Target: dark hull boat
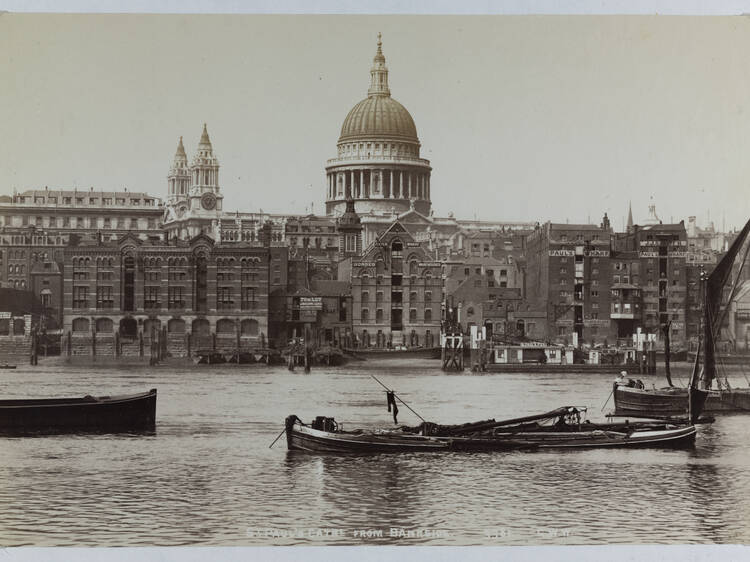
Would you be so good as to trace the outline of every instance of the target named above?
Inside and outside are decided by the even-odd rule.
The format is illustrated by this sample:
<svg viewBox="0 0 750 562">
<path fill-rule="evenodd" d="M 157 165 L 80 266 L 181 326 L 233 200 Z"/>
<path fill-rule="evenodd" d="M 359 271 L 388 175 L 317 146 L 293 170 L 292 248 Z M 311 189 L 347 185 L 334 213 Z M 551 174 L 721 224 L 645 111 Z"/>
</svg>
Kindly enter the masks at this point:
<svg viewBox="0 0 750 562">
<path fill-rule="evenodd" d="M 656 417 L 683 416 L 687 415 L 688 389 L 674 387 L 655 390 L 641 389 L 615 384 L 614 392 L 615 414 L 623 416 L 637 416 Z M 709 413 L 750 412 L 750 389 L 733 389 L 731 390 L 712 390 L 708 393 L 703 411 Z"/>
<path fill-rule="evenodd" d="M 458 425 L 444 426 L 426 422 L 416 427 L 402 427 L 396 430 L 367 431 L 363 430 L 347 431 L 340 430 L 332 418 L 319 417 L 310 425 L 303 424 L 296 416 L 289 416 L 286 421 L 287 446 L 291 450 L 302 450 L 310 452 L 341 453 L 395 452 L 408 451 L 498 451 L 519 449 L 558 448 L 665 447 L 689 447 L 694 444 L 696 429 L 694 425 L 683 423 L 647 422 L 594 424 L 580 421 L 582 409 L 563 407 L 548 413 L 498 422 L 494 420 Z"/>
<path fill-rule="evenodd" d="M 424 423 L 414 428 L 404 428 L 408 431 L 425 433 L 432 436 L 450 437 L 455 436 L 481 437 L 500 441 L 511 440 L 522 441 L 539 448 L 663 447 L 688 447 L 693 445 L 696 433 L 695 425 L 683 422 L 631 422 L 595 423 L 581 420 L 586 409 L 567 406 L 546 413 L 501 421 L 489 420 L 481 422 L 450 426 L 442 426 Z"/>
<path fill-rule="evenodd" d="M 16 365 L 5 364 L 1 364 L 3 365 L 0 365 L 0 369 L 16 369 Z"/>
<path fill-rule="evenodd" d="M 154 429 L 155 423 L 157 389 L 152 389 L 148 392 L 132 395 L 72 398 L 0 400 L 0 433 L 48 432 L 53 433 L 88 431 L 98 432 L 125 431 L 140 431 Z"/>
<path fill-rule="evenodd" d="M 697 420 L 701 412 L 713 413 L 724 412 L 750 412 L 750 389 L 730 389 L 728 382 L 719 389 L 713 388 L 713 382 L 718 379 L 716 346 L 724 318 L 729 308 L 728 304 L 722 307 L 725 292 L 737 258 L 744 245 L 744 254 L 726 302 L 731 303 L 740 284 L 741 275 L 750 251 L 749 235 L 750 225 L 749 219 L 726 253 L 710 274 L 702 277 L 702 317 L 702 333 L 688 388 L 684 389 L 673 386 L 669 366 L 669 322 L 663 326 L 665 346 L 665 373 L 669 388 L 647 390 L 640 384 L 619 380 L 614 383 L 613 393 L 615 404 L 615 415 L 661 418 L 688 414 L 692 421 Z"/>
<path fill-rule="evenodd" d="M 318 418 L 310 425 L 305 424 L 292 414 L 286 418 L 286 432 L 288 449 L 319 453 L 360 453 L 427 452 L 468 451 L 504 451 L 522 448 L 535 448 L 533 444 L 514 439 L 499 440 L 485 437 L 456 437 L 448 438 L 418 435 L 396 430 L 364 430 L 344 431 L 340 429 L 332 418 Z"/>
</svg>

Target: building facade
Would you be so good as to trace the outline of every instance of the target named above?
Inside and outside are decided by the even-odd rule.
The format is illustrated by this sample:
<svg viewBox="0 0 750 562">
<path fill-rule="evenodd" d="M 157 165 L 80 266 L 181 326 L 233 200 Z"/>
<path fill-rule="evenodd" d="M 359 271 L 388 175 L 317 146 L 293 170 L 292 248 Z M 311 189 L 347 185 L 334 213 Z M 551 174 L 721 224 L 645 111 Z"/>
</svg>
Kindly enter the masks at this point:
<svg viewBox="0 0 750 562">
<path fill-rule="evenodd" d="M 115 242 L 87 241 L 64 249 L 63 329 L 68 340 L 62 344 L 70 354 L 117 356 L 142 356 L 154 337 L 160 338 L 169 356 L 185 356 L 199 350 L 232 351 L 238 349 L 245 351 L 265 347 L 268 331 L 269 248 L 248 243 L 218 244 L 202 234 L 189 241 L 145 241 L 128 234 Z"/>
<path fill-rule="evenodd" d="M 668 224 L 651 221 L 651 224 L 632 225 L 624 235 L 616 237 L 616 258 L 612 260 L 621 268 L 613 270 L 613 292 L 620 291 L 615 297 L 613 306 L 618 303 L 623 307 L 616 314 L 619 336 L 627 337 L 627 328 L 640 329 L 644 332 L 656 335 L 657 341 L 663 341 L 663 327 L 670 324 L 670 339 L 674 350 L 686 347 L 690 331 L 697 336 L 700 310 L 689 311 L 689 300 L 693 307 L 699 307 L 699 283 L 690 272 L 687 235 L 684 223 Z M 693 285 L 693 297 L 688 299 L 689 280 Z M 627 304 L 631 304 L 630 311 L 624 310 Z"/>
<path fill-rule="evenodd" d="M 612 342 L 612 334 L 610 330 L 611 229 L 605 214 L 603 225 L 546 223 L 529 235 L 526 244 L 526 287 L 527 297 L 535 310 L 545 312 L 547 320 L 547 333 L 552 341 L 569 345 L 594 345 Z"/>
<path fill-rule="evenodd" d="M 434 260 L 403 226 L 396 222 L 365 250 L 360 258 L 348 257 L 339 264 L 339 280 L 351 282 L 353 318 L 352 322 L 354 337 L 362 347 L 431 347 L 439 344 L 443 285 L 441 275 L 442 263 Z"/>
</svg>

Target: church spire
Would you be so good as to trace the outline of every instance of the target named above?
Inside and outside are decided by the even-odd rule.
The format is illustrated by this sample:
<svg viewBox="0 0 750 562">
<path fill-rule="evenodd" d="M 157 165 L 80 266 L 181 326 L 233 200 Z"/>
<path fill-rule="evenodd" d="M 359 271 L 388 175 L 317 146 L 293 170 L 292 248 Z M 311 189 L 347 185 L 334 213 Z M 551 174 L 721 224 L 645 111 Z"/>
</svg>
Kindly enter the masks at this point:
<svg viewBox="0 0 750 562">
<path fill-rule="evenodd" d="M 202 133 L 198 146 L 198 150 L 206 150 L 211 151 L 212 147 L 210 139 L 207 130 L 207 126 L 205 122 Z"/>
<path fill-rule="evenodd" d="M 633 225 L 634 225 L 633 221 L 632 210 L 632 204 L 633 203 L 629 202 L 629 206 L 627 222 L 626 231 L 629 232 L 633 229 Z"/>
<path fill-rule="evenodd" d="M 188 162 L 183 143 L 182 136 L 180 138 L 174 158 L 173 163 L 168 175 L 168 194 L 167 203 L 174 204 L 179 200 L 184 199 L 189 190 L 190 184 L 190 175 L 188 169 Z"/>
<path fill-rule="evenodd" d="M 378 33 L 377 51 L 373 61 L 373 65 L 370 72 L 371 76 L 371 83 L 368 92 L 368 96 L 390 96 L 390 91 L 388 85 L 388 72 L 385 59 L 382 50 L 381 33 Z"/>
<path fill-rule="evenodd" d="M 174 160 L 176 164 L 184 162 L 186 166 L 187 162 L 187 156 L 184 147 L 183 142 L 183 138 L 181 135 L 180 137 Z"/>
</svg>

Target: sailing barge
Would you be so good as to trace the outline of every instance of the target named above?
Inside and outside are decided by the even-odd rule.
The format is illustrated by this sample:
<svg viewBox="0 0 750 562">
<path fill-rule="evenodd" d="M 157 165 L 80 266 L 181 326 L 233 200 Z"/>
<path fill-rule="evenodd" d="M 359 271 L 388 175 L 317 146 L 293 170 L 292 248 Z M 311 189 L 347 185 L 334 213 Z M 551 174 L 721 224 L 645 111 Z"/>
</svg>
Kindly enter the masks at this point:
<svg viewBox="0 0 750 562">
<path fill-rule="evenodd" d="M 415 451 L 504 451 L 521 449 L 530 450 L 542 448 L 653 447 L 688 447 L 694 444 L 697 429 L 690 423 L 646 422 L 628 422 L 596 424 L 580 419 L 585 410 L 573 407 L 562 407 L 547 413 L 500 421 L 490 420 L 458 425 L 441 425 L 425 422 L 415 427 L 403 426 L 394 430 L 363 430 L 345 431 L 331 418 L 319 416 L 310 425 L 304 424 L 296 415 L 287 416 L 285 425 L 288 449 L 322 453 L 367 453 Z"/>
<path fill-rule="evenodd" d="M 0 400 L 0 433 L 11 433 L 40 432 L 59 433 L 85 431 L 104 432 L 139 431 L 154 429 L 155 423 L 157 389 L 152 389 L 147 392 L 131 395 L 71 398 L 22 399 Z"/>
<path fill-rule="evenodd" d="M 712 388 L 713 381 L 718 379 L 716 364 L 716 343 L 728 306 L 721 307 L 724 290 L 730 277 L 735 260 L 747 241 L 750 230 L 750 219 L 712 272 L 703 278 L 703 333 L 696 356 L 689 388 L 680 388 L 672 386 L 669 368 L 668 328 L 665 332 L 665 362 L 668 387 L 660 389 L 646 389 L 629 381 L 615 381 L 613 389 L 615 415 L 660 418 L 686 414 L 691 394 L 704 397 L 703 411 L 708 413 L 723 412 L 750 412 L 750 388 L 732 389 L 728 383 L 718 389 Z M 739 284 L 739 279 L 750 251 L 750 244 L 746 244 L 738 274 L 733 282 L 727 303 L 731 303 Z M 702 358 L 702 370 L 697 371 Z M 701 358 L 701 346 L 704 351 Z"/>
</svg>

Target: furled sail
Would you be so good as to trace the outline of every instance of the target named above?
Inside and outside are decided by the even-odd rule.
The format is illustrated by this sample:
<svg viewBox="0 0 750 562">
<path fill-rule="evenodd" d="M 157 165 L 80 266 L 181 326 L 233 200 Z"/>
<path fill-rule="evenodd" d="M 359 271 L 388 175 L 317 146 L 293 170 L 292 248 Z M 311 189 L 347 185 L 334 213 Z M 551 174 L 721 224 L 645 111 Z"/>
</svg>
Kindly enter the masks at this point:
<svg viewBox="0 0 750 562">
<path fill-rule="evenodd" d="M 723 290 L 731 273 L 735 259 L 744 244 L 750 230 L 750 219 L 732 244 L 727 252 L 708 277 L 705 284 L 704 305 L 704 367 L 703 376 L 704 388 L 710 388 L 712 381 L 716 378 L 715 339 L 719 328 L 718 323 L 721 317 L 720 310 Z"/>
</svg>

